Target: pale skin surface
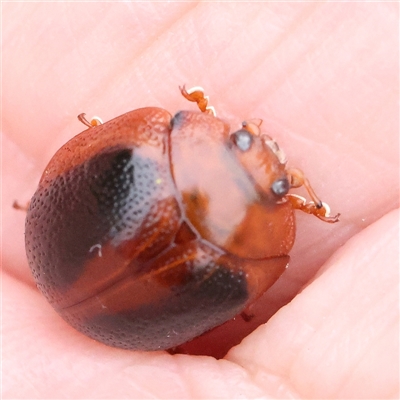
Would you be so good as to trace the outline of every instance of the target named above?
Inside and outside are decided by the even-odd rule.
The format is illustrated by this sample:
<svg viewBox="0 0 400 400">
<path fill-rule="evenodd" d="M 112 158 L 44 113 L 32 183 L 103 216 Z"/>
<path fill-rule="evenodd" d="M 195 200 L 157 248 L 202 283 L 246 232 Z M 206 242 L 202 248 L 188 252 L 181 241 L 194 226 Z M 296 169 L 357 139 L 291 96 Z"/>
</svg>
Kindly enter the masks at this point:
<svg viewBox="0 0 400 400">
<path fill-rule="evenodd" d="M 398 167 L 398 4 L 359 4 L 277 3 L 233 4 L 190 3 L 116 4 L 20 3 L 3 5 L 3 177 L 2 214 L 3 218 L 2 279 L 3 345 L 2 398 L 290 398 L 399 398 L 398 296 Z M 286 152 L 290 166 L 303 169 L 321 198 L 342 215 L 340 224 L 330 225 L 298 212 L 298 235 L 289 269 L 253 310 L 257 317 L 248 325 L 238 319 L 229 330 L 222 331 L 226 346 L 233 331 L 242 332 L 276 314 L 220 361 L 214 358 L 124 351 L 106 347 L 77 333 L 59 318 L 36 289 L 24 255 L 24 213 L 11 209 L 12 200 L 28 201 L 46 164 L 61 144 L 85 128 L 75 117 L 79 114 L 98 115 L 105 121 L 137 107 L 160 106 L 172 112 L 195 107 L 180 96 L 177 85 L 204 86 L 218 115 L 231 123 L 235 130 L 245 118 L 263 118 L 263 127 Z M 217 336 L 207 344 L 209 353 L 217 354 L 224 345 Z M 199 343 L 198 353 L 207 345 Z"/>
</svg>

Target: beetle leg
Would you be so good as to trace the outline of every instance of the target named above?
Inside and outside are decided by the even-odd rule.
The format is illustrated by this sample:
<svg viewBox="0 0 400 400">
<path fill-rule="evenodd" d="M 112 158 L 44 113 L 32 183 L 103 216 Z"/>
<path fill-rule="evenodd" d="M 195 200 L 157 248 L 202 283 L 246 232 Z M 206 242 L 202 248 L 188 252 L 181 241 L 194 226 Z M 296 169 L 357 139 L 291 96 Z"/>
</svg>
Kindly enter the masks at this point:
<svg viewBox="0 0 400 400">
<path fill-rule="evenodd" d="M 100 118 L 96 116 L 92 117 L 91 121 L 90 122 L 86 119 L 85 115 L 86 115 L 85 113 L 81 113 L 77 117 L 79 121 L 90 128 L 103 124 L 103 122 Z"/>
<path fill-rule="evenodd" d="M 250 322 L 254 317 L 255 316 L 254 314 L 250 314 L 244 311 L 240 313 L 241 318 L 246 322 Z"/>
<path fill-rule="evenodd" d="M 300 210 L 306 213 L 311 214 L 315 216 L 325 222 L 332 223 L 338 222 L 340 214 L 337 214 L 333 217 L 329 216 L 330 210 L 329 205 L 323 202 L 320 202 L 321 205 L 319 206 L 313 202 L 309 202 L 307 203 L 306 199 L 302 197 L 295 194 L 288 194 L 284 197 L 291 203 L 293 208 Z"/>
<path fill-rule="evenodd" d="M 318 218 L 326 222 L 333 223 L 338 221 L 340 214 L 338 214 L 333 217 L 329 216 L 330 210 L 329 206 L 321 201 L 314 191 L 310 183 L 301 170 L 293 168 L 287 170 L 288 175 L 291 187 L 296 188 L 302 186 L 304 186 L 311 198 L 312 202 L 307 203 L 303 197 L 293 194 L 287 194 L 286 197 L 292 204 L 293 207 L 309 214 L 313 214 Z"/>
<path fill-rule="evenodd" d="M 15 199 L 12 205 L 13 208 L 20 211 L 23 211 L 27 212 L 29 208 L 30 202 L 29 200 L 25 205 L 22 205 L 16 200 Z"/>
<path fill-rule="evenodd" d="M 196 102 L 198 107 L 201 112 L 208 113 L 216 117 L 216 112 L 213 106 L 208 105 L 209 97 L 204 95 L 204 88 L 197 86 L 187 90 L 186 89 L 184 84 L 183 86 L 179 88 L 183 97 L 192 102 Z"/>
<path fill-rule="evenodd" d="M 317 208 L 321 208 L 322 207 L 322 203 L 321 201 L 316 194 L 310 184 L 308 180 L 304 175 L 304 174 L 301 170 L 294 168 L 292 169 L 288 169 L 287 171 L 290 183 L 291 188 L 297 188 L 303 186 L 304 186 L 307 191 L 309 194 L 312 200 L 315 204 Z"/>
</svg>

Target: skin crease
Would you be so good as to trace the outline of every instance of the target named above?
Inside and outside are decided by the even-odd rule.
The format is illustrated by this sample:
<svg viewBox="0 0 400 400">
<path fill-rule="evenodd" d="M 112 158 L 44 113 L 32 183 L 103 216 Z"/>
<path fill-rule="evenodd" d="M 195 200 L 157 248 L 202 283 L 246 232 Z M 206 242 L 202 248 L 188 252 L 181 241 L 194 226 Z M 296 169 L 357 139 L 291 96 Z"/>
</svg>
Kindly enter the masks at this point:
<svg viewBox="0 0 400 400">
<path fill-rule="evenodd" d="M 398 150 L 398 3 L 263 3 L 245 4 L 223 3 L 96 3 L 10 3 L 2 5 L 3 15 L 2 223 L 4 230 L 2 252 L 2 311 L 3 315 L 2 398 L 269 398 L 399 398 L 398 249 Z M 289 165 L 303 169 L 321 198 L 343 216 L 337 225 L 324 224 L 316 218 L 298 213 L 297 241 L 292 251 L 290 268 L 252 310 L 256 316 L 249 324 L 239 320 L 192 345 L 191 353 L 217 355 L 237 340 L 233 333 L 243 335 L 275 313 L 272 318 L 221 359 L 155 352 L 149 353 L 113 349 L 86 338 L 61 320 L 36 289 L 24 256 L 24 213 L 11 209 L 12 200 L 29 200 L 49 159 L 64 142 L 84 129 L 75 117 L 82 112 L 108 120 L 134 108 L 158 105 L 172 112 L 195 107 L 179 95 L 178 85 L 203 85 L 219 115 L 237 129 L 244 118 L 264 118 L 263 129 L 276 139 L 289 158 Z"/>
</svg>

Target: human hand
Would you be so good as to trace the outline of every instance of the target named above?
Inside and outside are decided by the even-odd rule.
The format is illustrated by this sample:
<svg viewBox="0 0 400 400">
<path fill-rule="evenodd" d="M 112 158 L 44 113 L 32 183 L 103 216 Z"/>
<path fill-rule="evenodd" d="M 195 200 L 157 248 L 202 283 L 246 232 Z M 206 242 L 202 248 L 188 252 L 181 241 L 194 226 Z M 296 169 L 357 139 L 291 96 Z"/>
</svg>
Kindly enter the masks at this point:
<svg viewBox="0 0 400 400">
<path fill-rule="evenodd" d="M 3 232 L 3 398 L 211 398 L 215 397 L 398 398 L 398 213 L 394 209 L 398 207 L 398 75 L 397 6 L 392 4 L 276 3 L 239 4 L 183 3 L 66 3 L 3 4 Z M 106 121 L 129 110 L 145 106 L 160 106 L 172 112 L 195 108 L 180 96 L 177 85 L 203 85 L 219 115 L 237 127 L 244 118 L 263 118 L 263 129 L 275 138 L 288 156 L 290 165 L 302 168 L 323 200 L 330 204 L 333 212 L 342 212 L 341 222 L 332 226 L 298 212 L 298 238 L 291 254 L 290 268 L 254 307 L 255 319 L 249 323 L 236 319 L 184 348 L 192 354 L 221 354 L 260 323 L 277 314 L 221 359 L 128 351 L 110 348 L 86 338 L 62 321 L 36 289 L 25 258 L 23 241 L 24 215 L 10 208 L 14 198 L 22 202 L 31 198 L 43 169 L 53 154 L 67 140 L 84 129 L 75 118 L 81 112 L 99 115 Z"/>
</svg>

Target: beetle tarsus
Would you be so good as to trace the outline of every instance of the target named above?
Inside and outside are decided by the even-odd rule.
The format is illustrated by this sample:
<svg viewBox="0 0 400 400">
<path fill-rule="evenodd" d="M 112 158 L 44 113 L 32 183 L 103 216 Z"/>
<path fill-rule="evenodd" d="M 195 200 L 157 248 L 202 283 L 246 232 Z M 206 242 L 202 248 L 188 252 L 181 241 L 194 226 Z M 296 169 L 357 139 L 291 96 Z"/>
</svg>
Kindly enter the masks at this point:
<svg viewBox="0 0 400 400">
<path fill-rule="evenodd" d="M 204 95 L 204 88 L 197 86 L 192 88 L 187 91 L 184 84 L 183 86 L 179 88 L 183 97 L 192 102 L 196 102 L 198 107 L 201 112 L 208 113 L 216 117 L 216 112 L 214 107 L 209 105 L 209 97 Z"/>
<path fill-rule="evenodd" d="M 326 203 L 320 202 L 321 205 L 317 204 L 313 202 L 307 202 L 303 197 L 293 194 L 287 194 L 286 199 L 291 203 L 293 208 L 300 210 L 308 214 L 312 214 L 321 220 L 325 222 L 332 223 L 338 222 L 340 214 L 336 214 L 334 217 L 329 216 L 330 208 Z"/>
<path fill-rule="evenodd" d="M 20 211 L 24 211 L 27 212 L 29 207 L 30 202 L 28 202 L 24 205 L 22 205 L 16 200 L 15 199 L 12 205 L 13 208 Z"/>
<path fill-rule="evenodd" d="M 305 198 L 293 194 L 289 194 L 285 197 L 291 202 L 293 207 L 309 214 L 315 215 L 318 218 L 325 222 L 332 223 L 338 222 L 340 214 L 338 214 L 333 217 L 329 216 L 330 210 L 329 206 L 321 201 L 313 189 L 310 183 L 302 171 L 296 168 L 292 168 L 287 170 L 288 175 L 290 183 L 292 188 L 296 188 L 304 186 L 312 200 L 311 202 L 307 203 Z"/>
<path fill-rule="evenodd" d="M 86 115 L 85 113 L 81 113 L 77 117 L 79 121 L 90 128 L 103 124 L 103 122 L 100 118 L 96 116 L 92 117 L 91 121 L 90 122 L 86 119 L 85 115 Z"/>
</svg>

